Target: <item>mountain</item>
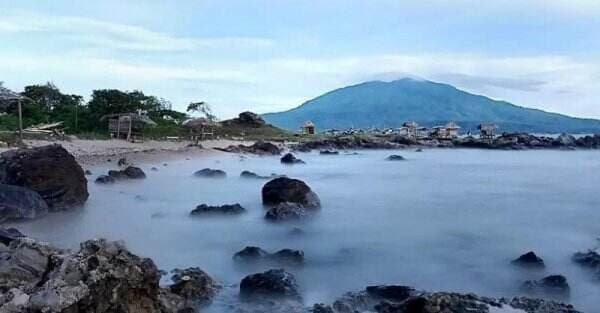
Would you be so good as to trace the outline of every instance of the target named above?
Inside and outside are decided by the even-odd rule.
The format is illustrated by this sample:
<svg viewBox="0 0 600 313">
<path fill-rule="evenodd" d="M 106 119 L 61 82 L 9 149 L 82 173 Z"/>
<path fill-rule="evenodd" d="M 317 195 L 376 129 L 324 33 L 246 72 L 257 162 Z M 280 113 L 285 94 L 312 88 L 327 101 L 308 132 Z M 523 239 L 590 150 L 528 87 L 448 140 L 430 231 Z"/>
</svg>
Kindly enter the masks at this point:
<svg viewBox="0 0 600 313">
<path fill-rule="evenodd" d="M 432 126 L 444 124 L 448 121 L 455 121 L 461 126 L 463 131 L 474 130 L 480 122 L 493 122 L 499 126 L 499 131 L 520 131 L 544 133 L 600 133 L 600 120 L 579 118 L 522 107 L 503 101 L 494 100 L 484 96 L 472 94 L 458 89 L 450 85 L 428 81 L 406 78 L 390 82 L 375 81 L 367 82 L 334 90 L 304 103 L 298 107 L 284 112 L 263 114 L 263 119 L 272 124 L 295 131 L 307 120 L 313 121 L 319 130 L 334 128 L 338 129 L 376 127 L 399 127 L 403 122 L 411 120 L 425 126 Z"/>
</svg>

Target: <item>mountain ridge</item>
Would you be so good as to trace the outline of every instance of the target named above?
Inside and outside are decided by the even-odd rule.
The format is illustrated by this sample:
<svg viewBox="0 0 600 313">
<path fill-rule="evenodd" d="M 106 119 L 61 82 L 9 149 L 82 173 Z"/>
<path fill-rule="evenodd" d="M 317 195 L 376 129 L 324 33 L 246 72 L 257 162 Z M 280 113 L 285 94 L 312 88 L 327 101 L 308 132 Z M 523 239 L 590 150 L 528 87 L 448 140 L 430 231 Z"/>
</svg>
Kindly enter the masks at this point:
<svg viewBox="0 0 600 313">
<path fill-rule="evenodd" d="M 452 120 L 460 124 L 464 130 L 474 130 L 480 122 L 492 122 L 499 125 L 501 131 L 519 131 L 557 133 L 563 132 L 578 133 L 600 132 L 600 120 L 567 116 L 567 115 L 517 105 L 506 101 L 493 99 L 461 90 L 449 84 L 408 78 L 388 82 L 380 81 L 369 81 L 332 90 L 305 102 L 295 108 L 281 112 L 262 114 L 266 121 L 280 127 L 295 130 L 306 120 L 314 121 L 319 129 L 337 128 L 342 129 L 353 127 L 363 128 L 368 127 L 399 127 L 404 121 L 412 120 L 429 127 Z"/>
</svg>

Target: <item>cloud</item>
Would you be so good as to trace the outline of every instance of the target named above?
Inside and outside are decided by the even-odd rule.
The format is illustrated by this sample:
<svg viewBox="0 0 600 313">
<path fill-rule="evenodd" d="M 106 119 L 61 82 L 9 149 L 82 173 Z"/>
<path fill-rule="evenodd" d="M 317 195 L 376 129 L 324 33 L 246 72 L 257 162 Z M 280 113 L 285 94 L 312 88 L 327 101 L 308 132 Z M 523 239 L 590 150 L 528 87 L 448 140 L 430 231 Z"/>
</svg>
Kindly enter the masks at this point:
<svg viewBox="0 0 600 313">
<path fill-rule="evenodd" d="M 13 14 L 7 14 L 0 23 L 0 33 L 45 33 L 55 39 L 59 38 L 68 39 L 79 44 L 84 43 L 94 46 L 116 49 L 147 51 L 192 51 L 213 48 L 269 48 L 274 44 L 272 40 L 266 38 L 244 37 L 228 37 L 206 38 L 181 37 L 151 30 L 142 27 L 108 22 L 89 18 L 66 16 L 52 16 L 27 12 L 20 12 Z"/>
</svg>

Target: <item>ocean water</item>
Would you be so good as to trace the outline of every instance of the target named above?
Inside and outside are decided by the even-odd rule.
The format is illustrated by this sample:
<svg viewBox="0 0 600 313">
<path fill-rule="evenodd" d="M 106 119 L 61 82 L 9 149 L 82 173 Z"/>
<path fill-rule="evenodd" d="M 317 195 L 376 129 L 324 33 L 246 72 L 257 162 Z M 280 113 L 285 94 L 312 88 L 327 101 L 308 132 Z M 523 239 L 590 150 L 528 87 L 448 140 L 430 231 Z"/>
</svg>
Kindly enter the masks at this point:
<svg viewBox="0 0 600 313">
<path fill-rule="evenodd" d="M 459 149 L 431 149 L 419 153 L 411 151 L 359 151 L 355 154 L 321 156 L 316 153 L 297 154 L 308 164 L 289 166 L 281 165 L 277 157 L 240 156 L 222 153 L 195 159 L 172 161 L 166 167 L 161 164 L 140 164 L 148 176 L 146 180 L 103 185 L 89 183 L 90 197 L 84 209 L 52 214 L 36 221 L 13 224 L 25 233 L 63 247 L 76 247 L 80 241 L 95 237 L 123 240 L 134 253 L 152 258 L 162 270 L 198 266 L 226 286 L 208 312 L 227 311 L 223 307 L 236 301 L 237 284 L 244 276 L 268 268 L 235 266 L 232 255 L 249 244 L 274 252 L 282 248 L 303 249 L 307 262 L 303 268 L 288 268 L 296 277 L 307 305 L 317 302 L 329 303 L 346 291 L 358 290 L 372 284 L 403 284 L 426 290 L 472 292 L 488 296 L 518 296 L 520 283 L 527 279 L 538 279 L 551 274 L 564 274 L 572 288 L 569 301 L 582 311 L 595 312 L 600 302 L 600 284 L 592 281 L 592 274 L 572 263 L 570 258 L 573 253 L 596 247 L 600 231 L 600 151 L 499 151 Z M 265 209 L 261 203 L 261 187 L 267 181 L 242 179 L 238 176 L 243 169 L 263 175 L 277 173 L 304 180 L 320 196 L 323 208 L 314 218 L 298 223 L 273 224 L 264 220 Z M 248 210 L 247 214 L 218 218 L 191 218 L 188 213 L 200 203 L 215 204 L 239 203 Z M 510 265 L 511 260 L 532 249 L 546 261 L 547 269 L 540 272 L 526 272 Z M 229 176 L 225 179 L 205 179 L 193 177 L 193 172 L 206 167 L 224 169 Z M 393 152 L 405 156 L 407 161 L 391 162 L 384 159 Z M 91 168 L 95 176 L 107 171 L 109 165 Z M 292 227 L 302 228 L 304 235 L 290 235 Z M 151 166 L 159 167 L 159 171 L 150 171 Z"/>
</svg>

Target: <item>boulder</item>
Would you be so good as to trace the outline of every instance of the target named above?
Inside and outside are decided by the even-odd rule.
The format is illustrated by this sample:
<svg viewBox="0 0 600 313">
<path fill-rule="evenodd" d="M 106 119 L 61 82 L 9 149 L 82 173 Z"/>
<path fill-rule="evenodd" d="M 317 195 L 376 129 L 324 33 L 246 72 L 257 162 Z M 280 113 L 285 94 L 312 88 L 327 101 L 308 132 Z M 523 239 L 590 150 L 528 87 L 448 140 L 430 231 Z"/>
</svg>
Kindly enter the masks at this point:
<svg viewBox="0 0 600 313">
<path fill-rule="evenodd" d="M 278 251 L 274 253 L 270 253 L 258 247 L 249 246 L 234 254 L 233 260 L 240 263 L 256 263 L 260 262 L 271 263 L 276 263 L 288 265 L 302 265 L 304 262 L 304 252 L 300 250 L 284 249 Z"/>
<path fill-rule="evenodd" d="M 273 269 L 265 272 L 249 275 L 243 278 L 240 284 L 240 296 L 245 297 L 290 298 L 297 299 L 301 298 L 295 278 L 293 275 L 281 269 Z"/>
<path fill-rule="evenodd" d="M 194 216 L 207 215 L 235 215 L 243 213 L 247 210 L 237 203 L 233 204 L 218 206 L 211 206 L 204 204 L 198 205 L 195 209 L 191 211 L 190 215 Z"/>
<path fill-rule="evenodd" d="M 226 173 L 224 171 L 217 169 L 204 168 L 204 169 L 195 172 L 193 176 L 204 178 L 224 178 L 226 177 Z"/>
<path fill-rule="evenodd" d="M 173 283 L 169 288 L 171 292 L 182 297 L 186 300 L 195 302 L 199 305 L 204 305 L 209 303 L 219 291 L 220 287 L 213 278 L 212 278 L 202 270 L 200 268 L 194 267 L 195 268 L 179 269 L 173 270 L 173 275 L 171 278 Z"/>
<path fill-rule="evenodd" d="M 46 202 L 51 210 L 59 210 L 81 205 L 85 203 L 88 197 L 87 182 L 83 170 L 72 155 L 61 146 L 56 144 L 36 148 L 12 150 L 0 154 L 0 184 L 16 185 L 25 187 L 36 191 Z"/>
<path fill-rule="evenodd" d="M 48 212 L 49 208 L 46 202 L 37 192 L 21 186 L 0 184 L 0 222 L 11 220 L 33 219 L 44 215 Z"/>
<path fill-rule="evenodd" d="M 123 170 L 109 170 L 107 175 L 117 180 L 124 179 L 142 179 L 146 178 L 146 174 L 144 172 L 141 168 L 132 166 L 129 166 Z"/>
<path fill-rule="evenodd" d="M 306 163 L 302 160 L 297 158 L 293 155 L 294 154 L 288 153 L 284 155 L 280 160 L 282 164 L 304 164 Z"/>
<path fill-rule="evenodd" d="M 297 220 L 306 218 L 312 215 L 313 210 L 309 210 L 302 205 L 297 203 L 283 202 L 268 210 L 264 217 L 268 220 L 275 221 L 282 221 Z"/>
<path fill-rule="evenodd" d="M 399 155 L 391 155 L 386 158 L 389 161 L 402 161 L 406 159 L 403 156 Z"/>
<path fill-rule="evenodd" d="M 312 209 L 320 207 L 320 198 L 311 189 L 307 184 L 300 180 L 284 177 L 280 177 L 267 182 L 262 189 L 262 200 L 264 205 L 277 205 L 286 202 L 301 204 L 303 207 Z"/>
<path fill-rule="evenodd" d="M 514 265 L 520 266 L 520 267 L 536 269 L 541 269 L 545 268 L 545 264 L 543 260 L 539 257 L 532 251 L 522 255 L 516 259 L 510 262 Z"/>
<path fill-rule="evenodd" d="M 126 158 L 120 158 L 117 163 L 118 166 L 124 166 L 128 164 Z"/>
<path fill-rule="evenodd" d="M 0 227 L 0 243 L 1 243 L 7 246 L 14 240 L 26 237 L 22 233 L 15 228 L 4 228 Z"/>
<path fill-rule="evenodd" d="M 318 153 L 321 155 L 339 155 L 339 152 L 334 150 L 322 150 Z"/>
<path fill-rule="evenodd" d="M 572 258 L 573 261 L 581 266 L 592 270 L 593 274 L 593 279 L 598 282 L 600 282 L 600 254 L 593 250 L 589 250 L 588 252 L 579 252 L 574 254 Z"/>
<path fill-rule="evenodd" d="M 259 115 L 255 113 L 248 111 L 247 111 L 240 113 L 238 116 L 238 121 L 240 124 L 244 124 L 254 126 L 256 127 L 261 126 L 266 124 L 266 123 L 263 118 Z"/>
<path fill-rule="evenodd" d="M 272 177 L 267 176 L 262 176 L 257 174 L 253 172 L 244 170 L 244 171 L 241 172 L 240 176 L 241 178 L 254 179 L 268 179 Z"/>
<path fill-rule="evenodd" d="M 93 174 L 92 173 L 90 170 L 85 170 L 84 173 L 84 175 L 88 176 Z"/>
<path fill-rule="evenodd" d="M 105 175 L 100 175 L 96 178 L 95 183 L 102 184 L 111 184 L 115 182 L 116 180 L 113 176 Z"/>
<path fill-rule="evenodd" d="M 530 295 L 539 296 L 545 296 L 562 299 L 568 298 L 570 291 L 570 287 L 565 277 L 561 275 L 551 275 L 539 280 L 529 280 L 524 282 L 521 287 L 522 291 Z"/>
</svg>

